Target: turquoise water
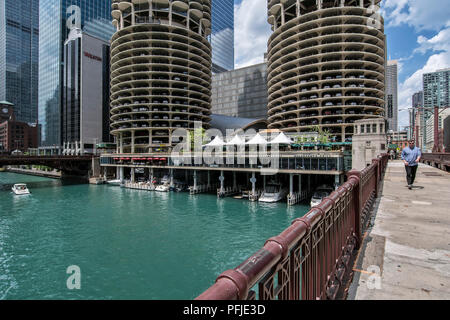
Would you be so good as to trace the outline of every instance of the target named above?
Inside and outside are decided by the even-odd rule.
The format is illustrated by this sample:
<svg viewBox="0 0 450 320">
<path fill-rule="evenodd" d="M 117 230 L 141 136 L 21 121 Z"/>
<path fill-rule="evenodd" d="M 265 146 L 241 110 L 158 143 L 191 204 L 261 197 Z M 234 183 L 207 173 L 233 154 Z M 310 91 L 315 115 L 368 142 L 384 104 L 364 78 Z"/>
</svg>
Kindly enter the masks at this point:
<svg viewBox="0 0 450 320">
<path fill-rule="evenodd" d="M 126 189 L 104 185 L 73 184 L 52 179 L 7 173 L 0 173 L 0 299 L 193 299 L 214 283 L 217 276 L 225 270 L 234 268 L 264 245 L 265 240 L 278 234 L 291 224 L 292 220 L 305 214 L 310 207 L 300 205 L 288 208 L 286 203 L 263 204 L 229 198 L 219 199 L 213 195 L 201 195 L 191 196 L 186 193 L 161 193 Z M 70 265 L 78 265 L 81 271 L 81 290 L 68 290 L 66 283 L 69 276 L 66 271 Z M 27 196 L 16 196 L 9 191 L 13 183 L 26 182 L 32 194 Z"/>
</svg>

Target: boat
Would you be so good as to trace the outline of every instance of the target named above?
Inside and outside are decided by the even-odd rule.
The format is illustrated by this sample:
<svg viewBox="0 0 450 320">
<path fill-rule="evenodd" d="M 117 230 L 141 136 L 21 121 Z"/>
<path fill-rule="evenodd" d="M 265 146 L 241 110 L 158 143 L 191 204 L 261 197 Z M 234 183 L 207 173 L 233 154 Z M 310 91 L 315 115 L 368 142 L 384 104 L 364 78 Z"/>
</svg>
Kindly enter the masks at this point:
<svg viewBox="0 0 450 320">
<path fill-rule="evenodd" d="M 116 179 L 114 180 L 110 180 L 106 181 L 106 183 L 112 185 L 116 186 L 120 186 L 121 185 L 121 181 L 120 179 Z"/>
<path fill-rule="evenodd" d="M 324 198 L 330 195 L 334 190 L 333 188 L 325 185 L 318 187 L 313 194 L 310 205 L 313 207 L 318 205 L 322 202 Z"/>
<path fill-rule="evenodd" d="M 266 185 L 266 186 L 263 192 L 258 201 L 260 202 L 273 203 L 278 202 L 282 200 L 285 200 L 288 193 L 288 190 L 278 183 L 273 183 Z"/>
<path fill-rule="evenodd" d="M 162 192 L 169 192 L 170 190 L 170 185 L 166 183 L 162 184 L 161 184 L 157 186 L 156 185 L 155 191 Z"/>
<path fill-rule="evenodd" d="M 25 195 L 30 194 L 30 192 L 27 187 L 26 184 L 16 184 L 12 187 L 12 191 L 17 195 Z"/>
</svg>

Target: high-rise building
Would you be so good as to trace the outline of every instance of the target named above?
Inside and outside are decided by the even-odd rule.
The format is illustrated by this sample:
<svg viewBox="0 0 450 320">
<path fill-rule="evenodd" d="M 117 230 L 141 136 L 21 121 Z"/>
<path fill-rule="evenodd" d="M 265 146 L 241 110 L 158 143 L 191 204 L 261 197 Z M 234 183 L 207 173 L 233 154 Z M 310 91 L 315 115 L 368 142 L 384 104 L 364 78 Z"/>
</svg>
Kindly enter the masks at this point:
<svg viewBox="0 0 450 320">
<path fill-rule="evenodd" d="M 17 121 L 30 122 L 28 123 L 36 122 L 38 118 L 38 71 L 39 37 L 39 0 L 0 0 L 0 100 L 6 100 L 14 104 L 14 111 Z"/>
<path fill-rule="evenodd" d="M 433 118 L 434 107 L 444 108 L 445 107 L 450 106 L 450 68 L 436 71 L 437 72 L 427 73 L 423 75 L 423 92 L 424 120 L 423 134 L 424 138 L 424 151 L 431 151 L 430 146 L 432 147 L 434 139 L 434 121 L 429 119 Z"/>
<path fill-rule="evenodd" d="M 103 142 L 110 142 L 109 135 L 109 71 L 109 42 L 97 38 L 83 33 L 78 29 L 73 29 L 64 47 L 64 79 L 62 107 L 62 138 L 64 154 L 74 154 L 95 153 L 96 144 Z"/>
<path fill-rule="evenodd" d="M 266 119 L 267 117 L 267 62 L 255 65 L 220 73 L 212 76 L 212 113 L 222 115 L 236 117 Z"/>
<path fill-rule="evenodd" d="M 412 99 L 412 108 L 410 111 L 410 123 L 408 132 L 409 134 L 409 139 L 415 138 L 417 146 L 422 146 L 424 142 L 419 140 L 419 137 L 422 137 L 422 135 L 419 128 L 424 126 L 423 109 L 423 91 L 420 91 L 413 94 Z"/>
<path fill-rule="evenodd" d="M 194 122 L 200 122 L 204 128 L 209 128 L 211 101 L 211 45 L 207 38 L 211 33 L 211 4 L 209 0 L 192 0 L 188 2 L 163 0 L 156 3 L 141 1 L 113 1 L 112 8 L 113 24 L 118 28 L 111 41 L 111 134 L 115 136 L 120 153 L 143 153 L 159 151 L 168 151 L 172 145 L 172 133 L 178 128 L 194 129 Z"/>
<path fill-rule="evenodd" d="M 386 112 L 388 124 L 388 130 L 398 131 L 398 65 L 397 61 L 393 60 L 387 62 L 386 71 Z"/>
<path fill-rule="evenodd" d="M 62 138 L 62 107 L 63 85 L 64 44 L 72 28 L 79 28 L 86 33 L 106 41 L 110 40 L 115 28 L 111 25 L 111 0 L 40 0 L 39 8 L 40 20 L 39 27 L 40 31 L 39 44 L 39 105 L 40 146 L 50 148 L 54 148 L 60 150 L 63 143 Z"/>
<path fill-rule="evenodd" d="M 268 112 L 269 128 L 295 132 L 310 131 L 313 126 L 328 131 L 338 140 L 343 141 L 352 139 L 354 127 L 353 123 L 358 119 L 375 118 L 384 118 L 385 92 L 385 46 L 384 21 L 374 13 L 373 4 L 378 4 L 380 0 L 343 1 L 327 0 L 270 0 L 268 4 L 268 21 L 272 26 L 273 32 L 268 41 Z"/>
<path fill-rule="evenodd" d="M 211 28 L 212 32 L 210 37 L 210 41 L 212 46 L 212 73 L 218 73 L 234 69 L 234 0 L 212 0 L 212 15 L 211 20 L 212 24 Z"/>
</svg>

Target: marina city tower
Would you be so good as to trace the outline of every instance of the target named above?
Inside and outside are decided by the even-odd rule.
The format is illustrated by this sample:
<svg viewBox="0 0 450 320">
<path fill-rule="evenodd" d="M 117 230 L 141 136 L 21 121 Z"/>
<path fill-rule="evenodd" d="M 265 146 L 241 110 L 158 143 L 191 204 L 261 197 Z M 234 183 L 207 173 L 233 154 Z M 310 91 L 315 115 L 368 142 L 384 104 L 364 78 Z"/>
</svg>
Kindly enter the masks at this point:
<svg viewBox="0 0 450 320">
<path fill-rule="evenodd" d="M 111 134 L 115 136 L 119 153 L 141 153 L 170 151 L 173 131 L 179 128 L 193 129 L 195 121 L 201 121 L 203 128 L 209 128 L 211 101 L 211 46 L 207 39 L 211 32 L 211 0 L 179 0 L 175 1 L 163 0 L 115 0 L 112 4 L 113 25 L 118 29 L 111 39 Z"/>
<path fill-rule="evenodd" d="M 384 117 L 385 65 L 385 42 L 383 18 L 378 14 L 377 7 L 380 0 L 268 0 L 268 21 L 272 26 L 273 32 L 268 41 L 268 112 L 269 128 L 292 132 L 310 131 L 314 126 L 327 131 L 339 141 L 351 140 L 355 120 L 375 117 Z"/>
</svg>

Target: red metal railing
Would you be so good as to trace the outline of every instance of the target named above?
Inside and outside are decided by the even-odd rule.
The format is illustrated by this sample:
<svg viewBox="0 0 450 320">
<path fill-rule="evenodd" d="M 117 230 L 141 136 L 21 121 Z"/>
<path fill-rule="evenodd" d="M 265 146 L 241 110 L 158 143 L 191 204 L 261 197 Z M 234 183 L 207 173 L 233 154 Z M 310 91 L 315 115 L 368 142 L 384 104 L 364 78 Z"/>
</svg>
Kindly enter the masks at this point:
<svg viewBox="0 0 450 320">
<path fill-rule="evenodd" d="M 450 153 L 422 153 L 421 162 L 427 164 L 445 171 L 450 171 Z"/>
<path fill-rule="evenodd" d="M 258 299 L 262 300 L 279 299 L 287 300 L 309 299 L 335 299 L 343 285 L 343 278 L 349 269 L 352 256 L 361 243 L 361 238 L 369 220 L 369 212 L 376 196 L 387 165 L 388 155 L 384 154 L 379 158 L 373 160 L 372 165 L 361 171 L 349 171 L 348 176 L 348 181 L 328 197 L 318 206 L 311 209 L 304 217 L 294 220 L 291 225 L 279 235 L 269 239 L 261 249 L 233 270 L 228 270 L 224 272 L 217 278 L 216 283 L 195 299 L 202 300 L 231 300 Z"/>
</svg>

